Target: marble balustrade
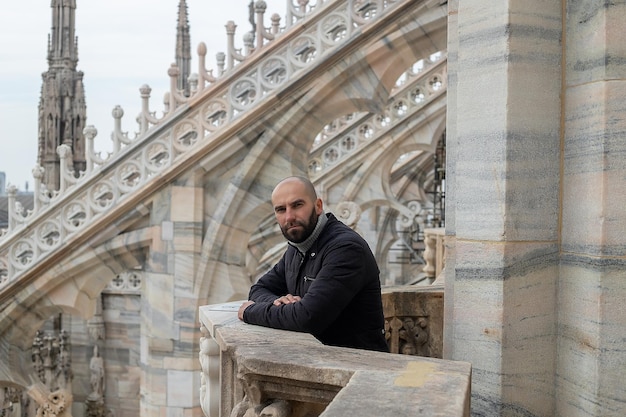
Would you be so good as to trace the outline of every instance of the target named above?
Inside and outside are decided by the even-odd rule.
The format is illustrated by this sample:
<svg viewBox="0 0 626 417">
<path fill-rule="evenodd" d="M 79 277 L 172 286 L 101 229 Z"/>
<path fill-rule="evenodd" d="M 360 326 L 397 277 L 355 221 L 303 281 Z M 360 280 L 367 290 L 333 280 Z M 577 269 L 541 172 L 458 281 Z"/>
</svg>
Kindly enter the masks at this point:
<svg viewBox="0 0 626 417">
<path fill-rule="evenodd" d="M 237 319 L 237 310 L 241 302 L 199 307 L 202 335 L 199 358 L 202 368 L 200 395 L 205 416 L 245 416 L 254 415 L 343 417 L 347 415 L 375 416 L 390 415 L 406 415 L 406 410 L 418 410 L 425 416 L 469 416 L 471 365 L 465 362 L 325 346 L 308 334 L 284 331 L 246 324 Z"/>
</svg>

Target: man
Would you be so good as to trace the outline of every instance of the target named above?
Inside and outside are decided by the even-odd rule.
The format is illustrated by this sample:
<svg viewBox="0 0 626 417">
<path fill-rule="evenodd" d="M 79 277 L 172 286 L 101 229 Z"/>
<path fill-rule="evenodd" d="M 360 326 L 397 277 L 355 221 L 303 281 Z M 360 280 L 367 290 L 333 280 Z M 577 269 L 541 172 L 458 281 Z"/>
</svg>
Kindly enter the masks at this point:
<svg viewBox="0 0 626 417">
<path fill-rule="evenodd" d="M 384 322 L 378 266 L 370 248 L 362 237 L 331 214 L 324 213 L 322 200 L 317 197 L 314 187 L 308 179 L 299 177 L 287 177 L 276 186 L 271 197 L 276 219 L 288 243 L 288 248 L 279 262 L 253 285 L 249 293 L 249 300 L 240 307 L 237 317 L 247 323 L 281 329 L 310 333 L 324 344 L 389 352 L 384 335 Z"/>
</svg>

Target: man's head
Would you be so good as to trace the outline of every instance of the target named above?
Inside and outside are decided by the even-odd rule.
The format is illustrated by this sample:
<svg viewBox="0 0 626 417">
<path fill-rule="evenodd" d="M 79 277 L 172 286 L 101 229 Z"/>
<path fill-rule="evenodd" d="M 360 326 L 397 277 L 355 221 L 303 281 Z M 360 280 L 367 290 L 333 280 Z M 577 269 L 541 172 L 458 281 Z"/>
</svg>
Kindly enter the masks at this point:
<svg viewBox="0 0 626 417">
<path fill-rule="evenodd" d="M 323 205 L 322 200 L 318 198 L 313 184 L 306 178 L 293 176 L 286 178 L 277 184 L 272 193 L 271 199 L 277 221 L 285 238 L 294 243 L 300 243 L 306 240 L 312 233 L 316 226 L 319 215 L 323 213 Z"/>
</svg>

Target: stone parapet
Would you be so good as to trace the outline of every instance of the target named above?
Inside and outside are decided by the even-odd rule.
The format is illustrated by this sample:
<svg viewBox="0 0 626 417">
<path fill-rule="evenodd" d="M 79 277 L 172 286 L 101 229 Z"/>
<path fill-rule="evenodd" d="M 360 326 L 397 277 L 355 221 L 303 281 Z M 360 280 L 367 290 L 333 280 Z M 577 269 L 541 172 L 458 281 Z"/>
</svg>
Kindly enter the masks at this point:
<svg viewBox="0 0 626 417">
<path fill-rule="evenodd" d="M 349 415 L 378 416 L 418 414 L 432 416 L 470 416 L 470 402 L 471 364 L 464 362 L 326 346 L 308 334 L 271 329 L 243 323 L 237 319 L 237 310 L 241 302 L 200 307 L 200 318 L 203 337 L 200 344 L 200 360 L 202 368 L 201 403 L 206 416 L 256 416 L 260 415 L 342 417 Z"/>
<path fill-rule="evenodd" d="M 439 358 L 443 358 L 443 346 L 444 290 L 442 286 L 434 285 L 430 286 L 395 286 L 383 287 L 382 292 L 383 309 L 384 313 L 386 337 L 391 352 L 404 354 Z"/>
</svg>

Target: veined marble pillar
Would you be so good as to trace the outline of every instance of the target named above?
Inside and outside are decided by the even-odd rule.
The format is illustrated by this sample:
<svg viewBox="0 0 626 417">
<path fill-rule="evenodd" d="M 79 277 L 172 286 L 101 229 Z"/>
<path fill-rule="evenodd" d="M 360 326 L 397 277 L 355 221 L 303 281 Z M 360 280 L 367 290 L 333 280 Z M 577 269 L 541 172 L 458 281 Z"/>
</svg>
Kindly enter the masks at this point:
<svg viewBox="0 0 626 417">
<path fill-rule="evenodd" d="M 449 1 L 449 50 L 448 125 L 449 151 L 447 194 L 447 240 L 452 247 L 446 260 L 446 325 L 444 358 L 472 362 L 472 414 L 483 416 L 554 416 L 556 350 L 557 288 L 559 268 L 559 201 L 560 195 L 562 48 L 562 7 L 559 1 L 515 0 L 496 2 L 485 0 Z"/>
<path fill-rule="evenodd" d="M 556 416 L 626 416 L 626 388 L 622 380 L 626 374 L 626 56 L 626 1 L 605 2 L 568 0 L 567 4 L 564 126 L 562 252 L 558 302 L 559 308 Z"/>
<path fill-rule="evenodd" d="M 484 416 L 626 416 L 626 389 L 621 381 L 626 371 L 625 353 L 626 327 L 626 153 L 626 28 L 626 2 L 567 1 L 557 2 L 515 0 L 503 3 L 480 0 L 450 1 L 449 35 L 448 140 L 447 241 L 453 242 L 447 260 L 444 357 L 472 362 L 472 414 Z"/>
</svg>

